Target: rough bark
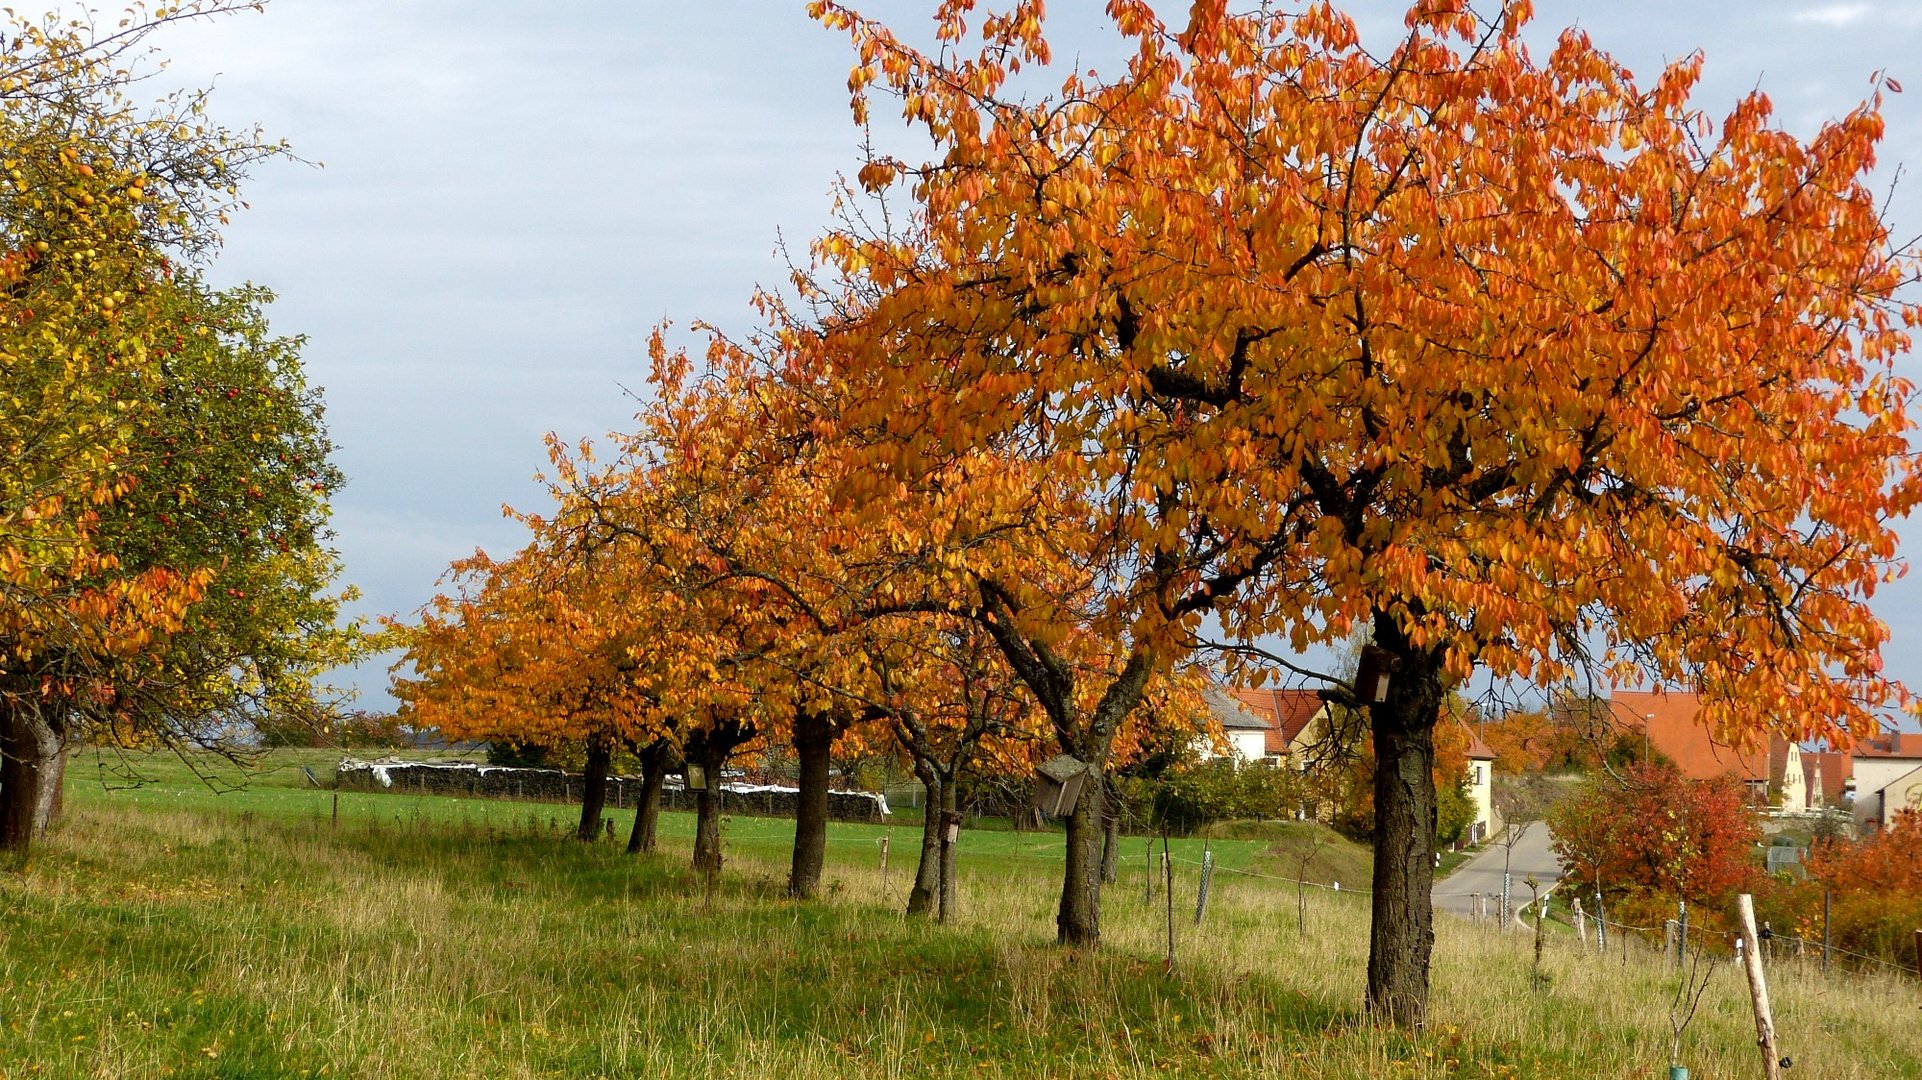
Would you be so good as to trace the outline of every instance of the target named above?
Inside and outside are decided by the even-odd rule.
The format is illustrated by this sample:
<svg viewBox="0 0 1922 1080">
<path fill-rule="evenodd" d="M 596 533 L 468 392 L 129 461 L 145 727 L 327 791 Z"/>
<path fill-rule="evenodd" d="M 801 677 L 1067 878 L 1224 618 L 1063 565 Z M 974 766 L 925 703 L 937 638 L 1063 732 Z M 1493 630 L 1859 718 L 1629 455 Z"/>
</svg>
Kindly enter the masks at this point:
<svg viewBox="0 0 1922 1080">
<path fill-rule="evenodd" d="M 58 766 L 63 741 L 58 731 L 38 714 L 25 710 L 0 709 L 0 850 L 23 863 L 29 856 L 34 842 L 44 833 L 58 789 Z"/>
<path fill-rule="evenodd" d="M 1087 947 L 1098 945 L 1100 938 L 1100 899 L 1104 837 L 1105 779 L 1099 763 L 1091 762 L 1089 775 L 1074 809 L 1066 819 L 1066 864 L 1064 870 L 1063 889 L 1057 916 L 1058 943 L 1065 945 Z"/>
<path fill-rule="evenodd" d="M 589 739 L 583 773 L 583 791 L 580 821 L 576 833 L 576 838 L 584 842 L 594 842 L 601 833 L 603 812 L 605 807 L 608 775 L 611 761 L 611 746 L 605 739 Z"/>
<path fill-rule="evenodd" d="M 73 746 L 70 740 L 63 737 L 60 749 L 55 759 L 49 780 L 51 796 L 46 817 L 39 825 L 39 831 L 43 833 L 62 818 L 64 811 L 64 774 L 72 754 Z"/>
<path fill-rule="evenodd" d="M 1118 877 L 1119 850 L 1121 841 L 1121 802 L 1111 781 L 1107 786 L 1103 816 L 1104 834 L 1101 868 L 1101 879 L 1104 885 L 1116 884 Z"/>
<path fill-rule="evenodd" d="M 935 913 L 940 892 L 941 880 L 940 806 L 945 785 L 933 771 L 917 769 L 928 792 L 925 802 L 921 849 L 915 877 L 908 899 L 907 914 L 911 916 L 925 916 Z"/>
<path fill-rule="evenodd" d="M 1438 806 L 1433 779 L 1435 726 L 1444 700 L 1437 659 L 1391 646 L 1390 650 L 1402 663 L 1391 679 L 1388 701 L 1369 707 L 1376 759 L 1374 785 L 1376 842 L 1372 883 L 1372 914 L 1367 1000 L 1371 1013 L 1381 1020 L 1415 1031 L 1424 1025 L 1434 935 L 1431 899 Z M 1386 636 L 1378 625 L 1377 642 Z"/>
<path fill-rule="evenodd" d="M 961 818 L 958 808 L 958 786 L 951 780 L 942 787 L 939 820 L 939 892 L 940 900 L 938 921 L 945 924 L 951 921 L 956 911 L 957 890 L 955 858 L 956 842 L 950 838 L 950 826 L 957 837 Z"/>
<path fill-rule="evenodd" d="M 717 875 L 722 865 L 719 829 L 722 771 L 733 750 L 754 735 L 753 725 L 731 720 L 718 720 L 690 738 L 686 751 L 687 761 L 704 767 L 705 783 L 696 800 L 697 820 L 692 864 L 696 872 L 705 875 Z"/>
<path fill-rule="evenodd" d="M 791 741 L 800 762 L 796 808 L 796 829 L 787 894 L 795 898 L 812 899 L 818 895 L 825 858 L 828 815 L 831 751 L 840 730 L 830 715 L 803 710 L 794 717 Z"/>
<path fill-rule="evenodd" d="M 718 874 L 722 864 L 719 830 L 719 816 L 720 794 L 717 780 L 698 793 L 696 802 L 697 818 L 692 864 L 695 871 L 703 875 Z"/>
<path fill-rule="evenodd" d="M 641 751 L 642 785 L 636 807 L 634 823 L 627 847 L 627 854 L 652 853 L 656 848 L 661 795 L 666 775 L 672 763 L 671 747 L 666 740 L 657 740 Z"/>
</svg>

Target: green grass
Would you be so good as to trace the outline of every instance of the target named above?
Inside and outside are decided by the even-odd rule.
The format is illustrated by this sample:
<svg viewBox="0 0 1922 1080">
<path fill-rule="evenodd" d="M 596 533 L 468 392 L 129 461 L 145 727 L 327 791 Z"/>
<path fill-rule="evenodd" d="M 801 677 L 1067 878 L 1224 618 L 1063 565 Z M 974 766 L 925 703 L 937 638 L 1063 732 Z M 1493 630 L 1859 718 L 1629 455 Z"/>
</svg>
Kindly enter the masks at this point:
<svg viewBox="0 0 1922 1080">
<path fill-rule="evenodd" d="M 1553 940 L 1544 992 L 1530 982 L 1527 940 L 1445 920 L 1438 928 L 1431 1029 L 1417 1038 L 1371 1028 L 1360 1016 L 1367 929 L 1366 897 L 1311 890 L 1305 933 L 1296 928 L 1294 889 L 1257 876 L 1274 838 L 1208 840 L 1222 864 L 1205 924 L 1192 921 L 1197 866 L 1176 862 L 1177 968 L 1164 973 L 1166 907 L 1144 903 L 1144 853 L 1129 844 L 1120 884 L 1104 895 L 1104 948 L 1085 954 L 1052 945 L 1059 838 L 981 831 L 964 833 L 958 925 L 936 927 L 898 915 L 918 833 L 896 828 L 888 880 L 877 867 L 879 827 L 835 826 L 824 901 L 798 904 L 781 898 L 789 826 L 741 817 L 728 822 L 729 868 L 710 894 L 685 867 L 689 819 L 665 814 L 663 856 L 628 859 L 617 844 L 565 842 L 568 808 L 400 795 L 343 794 L 340 825 L 331 824 L 331 792 L 304 790 L 297 769 L 263 774 L 245 790 L 216 795 L 188 783 L 185 768 L 152 764 L 153 785 L 107 793 L 76 768 L 66 819 L 26 874 L 0 874 L 0 1076 L 99 1077 L 1091 1076 L 1631 1076 L 1666 1065 L 1666 993 L 1674 976 L 1633 949 L 1598 960 Z M 1922 994 L 1912 981 L 1833 977 L 1788 966 L 1777 969 L 1777 1025 L 1801 1075 L 1887 1077 L 1922 1075 L 1915 1034 Z M 1745 994 L 1732 969 L 1718 973 L 1683 1056 L 1696 1076 L 1748 1075 L 1756 1064 Z"/>
</svg>

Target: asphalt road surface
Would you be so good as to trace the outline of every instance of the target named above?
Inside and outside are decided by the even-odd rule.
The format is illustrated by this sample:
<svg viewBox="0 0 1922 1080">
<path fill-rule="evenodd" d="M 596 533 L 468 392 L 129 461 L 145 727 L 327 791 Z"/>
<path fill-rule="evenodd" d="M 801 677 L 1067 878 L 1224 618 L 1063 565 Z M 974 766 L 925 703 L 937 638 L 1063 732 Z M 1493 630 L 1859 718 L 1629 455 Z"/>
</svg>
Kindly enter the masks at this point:
<svg viewBox="0 0 1922 1080">
<path fill-rule="evenodd" d="M 1435 909 L 1465 916 L 1471 914 L 1471 898 L 1473 894 L 1500 896 L 1505 860 L 1511 879 L 1511 905 L 1518 907 L 1530 899 L 1531 893 L 1523 881 L 1531 873 L 1544 888 L 1560 875 L 1560 865 L 1550 847 L 1550 834 L 1545 824 L 1537 822 L 1528 826 L 1510 850 L 1497 839 L 1446 878 L 1436 883 L 1432 895 Z M 1491 900 L 1488 910 L 1493 916 L 1496 902 Z"/>
</svg>

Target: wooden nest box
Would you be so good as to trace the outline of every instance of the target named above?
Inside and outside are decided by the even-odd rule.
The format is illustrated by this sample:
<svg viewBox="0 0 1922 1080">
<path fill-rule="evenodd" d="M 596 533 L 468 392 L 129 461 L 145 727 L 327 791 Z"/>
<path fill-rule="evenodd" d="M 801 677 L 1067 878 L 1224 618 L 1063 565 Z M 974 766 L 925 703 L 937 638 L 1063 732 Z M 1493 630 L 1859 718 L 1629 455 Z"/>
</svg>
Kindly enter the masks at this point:
<svg viewBox="0 0 1922 1080">
<path fill-rule="evenodd" d="M 1033 805 L 1038 812 L 1050 817 L 1063 817 L 1072 813 L 1077 803 L 1090 771 L 1088 764 L 1066 754 L 1051 759 L 1037 768 L 1035 773 Z"/>
</svg>

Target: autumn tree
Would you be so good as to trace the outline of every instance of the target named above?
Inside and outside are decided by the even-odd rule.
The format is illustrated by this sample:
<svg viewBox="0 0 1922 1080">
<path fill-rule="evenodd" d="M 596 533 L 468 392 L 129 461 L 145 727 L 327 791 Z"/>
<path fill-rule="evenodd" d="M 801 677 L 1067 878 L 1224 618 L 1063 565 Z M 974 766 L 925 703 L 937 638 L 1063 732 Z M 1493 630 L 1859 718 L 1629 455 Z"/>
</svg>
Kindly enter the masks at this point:
<svg viewBox="0 0 1922 1080">
<path fill-rule="evenodd" d="M 571 571 L 571 552 L 553 550 L 551 536 L 537 538 L 511 559 L 497 561 L 480 552 L 452 566 L 456 589 L 429 602 L 413 624 L 395 627 L 407 650 L 395 666 L 394 690 L 406 722 L 436 728 L 452 739 L 490 739 L 547 746 L 576 741 L 584 747 L 583 796 L 576 837 L 586 842 L 598 838 L 611 758 L 621 745 L 651 743 L 662 734 L 656 701 L 648 692 L 647 673 L 630 651 L 636 622 L 609 617 L 598 588 Z"/>
<path fill-rule="evenodd" d="M 1899 811 L 1889 826 L 1854 840 L 1820 836 L 1810 844 L 1805 864 L 1806 880 L 1791 878 L 1771 881 L 1757 897 L 1758 913 L 1804 938 L 1825 937 L 1846 954 L 1853 953 L 1905 969 L 1914 963 L 1914 932 L 1922 923 L 1922 811 Z"/>
<path fill-rule="evenodd" d="M 787 424 L 770 422 L 770 411 L 786 407 L 776 388 L 750 377 L 740 355 L 717 338 L 705 378 L 692 378 L 689 358 L 669 351 L 658 333 L 652 344 L 654 399 L 637 416 L 637 431 L 611 437 L 618 453 L 608 465 L 597 465 L 587 445 L 570 454 L 557 445 L 552 456 L 558 509 L 551 525 L 607 569 L 646 568 L 622 593 L 643 605 L 653 596 L 674 595 L 684 632 L 701 636 L 697 646 L 649 632 L 662 708 L 686 721 L 682 753 L 709 778 L 697 805 L 697 868 L 718 869 L 718 784 L 726 758 L 752 740 L 787 743 L 799 764 L 795 839 L 788 892 L 801 898 L 817 895 L 825 856 L 831 757 L 837 743 L 854 731 L 863 713 L 833 688 L 864 676 L 858 650 L 829 650 L 805 582 L 823 577 L 814 564 L 823 551 L 806 457 Z"/>
<path fill-rule="evenodd" d="M 851 636 L 868 655 L 878 695 L 865 705 L 893 735 L 895 747 L 927 792 L 919 857 L 905 911 L 911 916 L 933 916 L 946 923 L 955 907 L 954 844 L 947 835 L 948 825 L 960 823 L 960 786 L 971 776 L 991 770 L 1018 774 L 1025 783 L 1033 764 L 1031 748 L 1040 736 L 1037 711 L 984 631 L 968 619 L 916 617 L 878 620 Z"/>
<path fill-rule="evenodd" d="M 1590 779 L 1580 794 L 1553 807 L 1547 819 L 1555 850 L 1571 879 L 1604 894 L 1612 907 L 1625 900 L 1642 913 L 1672 911 L 1676 900 L 1703 906 L 1727 901 L 1756 877 L 1753 852 L 1761 832 L 1741 782 L 1730 776 L 1691 781 L 1670 765 L 1628 766 L 1620 779 L 1601 773 Z"/>
<path fill-rule="evenodd" d="M 1204 0 L 1175 28 L 1140 0 L 1116 0 L 1107 10 L 1134 54 L 1116 75 L 1068 74 L 1049 97 L 1018 100 L 1008 77 L 1050 59 L 1037 0 L 976 20 L 969 0 L 941 5 L 931 54 L 834 2 L 810 10 L 853 40 L 856 119 L 884 92 L 935 147 L 924 165 L 876 156 L 859 175 L 894 211 L 849 217 L 815 246 L 821 268 L 799 285 L 838 309 L 808 361 L 821 379 L 858 386 L 834 424 L 868 441 L 874 497 L 948 455 L 990 445 L 1048 472 L 1026 495 L 1082 515 L 1083 558 L 1108 589 L 1092 625 L 1122 644 L 1131 660 L 1084 713 L 1050 655 L 1048 601 L 1003 575 L 979 574 L 979 611 L 1074 753 L 1098 768 L 1118 721 L 1212 612 L 1231 640 L 1278 638 L 1298 650 L 1367 630 L 1391 675 L 1384 700 L 1363 702 L 1375 748 L 1376 851 L 1367 1000 L 1377 1016 L 1411 1027 L 1423 1022 L 1432 940 L 1433 738 L 1448 692 L 1476 670 L 1556 686 L 1579 674 L 1681 683 L 1703 694 L 1703 722 L 1728 741 L 1869 731 L 1869 705 L 1904 693 L 1881 676 L 1876 652 L 1887 634 L 1862 599 L 1894 570 L 1894 518 L 1917 496 L 1905 438 L 1908 384 L 1891 370 L 1915 311 L 1894 295 L 1912 267 L 1891 245 L 1865 181 L 1883 125 L 1874 99 L 1803 141 L 1778 129 L 1760 92 L 1741 99 L 1718 125 L 1690 99 L 1702 58 L 1684 57 L 1645 87 L 1575 30 L 1539 59 L 1521 44 L 1526 0 L 1481 19 L 1458 0 L 1422 0 L 1392 48 L 1364 50 L 1353 22 L 1327 4 L 1238 15 Z M 1062 941 L 1091 944 L 1098 935 L 1090 824 L 1076 812 L 1059 923 Z"/>
<path fill-rule="evenodd" d="M 201 94 L 176 95 L 146 107 L 132 100 L 150 35 L 162 24 L 254 5 L 198 0 L 150 15 L 136 8 L 112 27 L 84 18 L 9 19 L 0 48 L 0 201 L 0 353 L 8 408 L 0 418 L 0 517 L 8 525 L 0 556 L 0 845 L 24 853 L 58 795 L 61 757 L 83 726 L 100 737 L 201 741 L 209 718 L 234 718 L 260 706 L 308 703 L 314 670 L 345 654 L 331 631 L 334 602 L 323 594 L 335 565 L 314 536 L 334 477 L 319 453 L 307 470 L 322 482 L 285 485 L 275 455 L 283 449 L 322 446 L 316 401 L 302 389 L 292 345 L 271 341 L 257 315 L 261 294 L 213 294 L 176 268 L 211 251 L 247 166 L 283 151 L 252 132 L 223 130 L 200 119 Z M 166 446 L 192 424 L 179 397 L 185 384 L 230 362 L 223 375 L 247 378 L 246 391 L 289 395 L 258 417 L 270 426 L 218 431 L 247 441 L 166 458 Z M 221 510 L 175 502 L 183 532 L 217 541 L 210 550 L 145 527 L 148 495 L 196 469 L 220 470 L 219 490 L 258 488 L 260 505 Z M 185 316 L 224 314 L 241 325 L 181 354 L 171 347 Z"/>
</svg>

